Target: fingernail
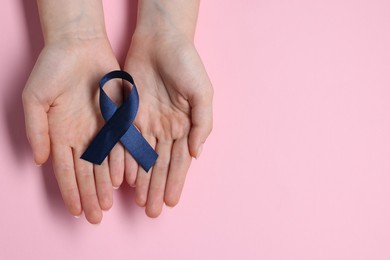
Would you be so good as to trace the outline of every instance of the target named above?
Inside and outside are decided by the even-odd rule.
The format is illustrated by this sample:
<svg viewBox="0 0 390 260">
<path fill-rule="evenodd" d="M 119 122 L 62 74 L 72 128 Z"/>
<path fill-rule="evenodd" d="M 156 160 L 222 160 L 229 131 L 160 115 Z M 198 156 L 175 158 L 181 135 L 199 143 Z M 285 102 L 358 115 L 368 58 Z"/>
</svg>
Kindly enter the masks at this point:
<svg viewBox="0 0 390 260">
<path fill-rule="evenodd" d="M 120 186 L 117 187 L 113 186 L 113 189 L 118 190 Z"/>
<path fill-rule="evenodd" d="M 78 215 L 72 215 L 77 219 L 78 219 L 83 215 L 83 211 L 80 211 L 82 212 Z"/>
<path fill-rule="evenodd" d="M 37 167 L 41 167 L 43 165 L 41 164 L 36 164 Z"/>
<path fill-rule="evenodd" d="M 197 160 L 199 158 L 203 149 L 203 144 L 201 144 L 198 149 L 197 155 L 196 158 Z"/>
</svg>

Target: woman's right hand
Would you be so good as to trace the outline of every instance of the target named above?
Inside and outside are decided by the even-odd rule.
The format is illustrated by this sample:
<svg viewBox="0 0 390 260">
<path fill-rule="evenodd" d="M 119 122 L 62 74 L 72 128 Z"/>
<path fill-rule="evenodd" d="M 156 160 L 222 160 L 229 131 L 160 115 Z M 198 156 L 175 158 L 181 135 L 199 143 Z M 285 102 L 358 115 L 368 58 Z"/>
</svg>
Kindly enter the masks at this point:
<svg viewBox="0 0 390 260">
<path fill-rule="evenodd" d="M 27 136 L 33 151 L 35 162 L 39 165 L 45 163 L 51 152 L 54 171 L 64 202 L 70 213 L 77 216 L 84 212 L 86 218 L 90 223 L 97 224 L 102 220 L 102 210 L 109 210 L 112 205 L 112 187 L 119 187 L 123 180 L 124 166 L 124 148 L 118 143 L 101 165 L 94 165 L 80 158 L 85 149 L 104 123 L 98 104 L 98 84 L 101 77 L 110 71 L 119 69 L 119 66 L 106 37 L 82 39 L 75 37 L 51 42 L 44 47 L 37 61 L 23 92 L 23 102 Z M 122 98 L 121 82 L 111 81 L 107 84 L 106 91 L 114 101 L 121 102 Z"/>
</svg>

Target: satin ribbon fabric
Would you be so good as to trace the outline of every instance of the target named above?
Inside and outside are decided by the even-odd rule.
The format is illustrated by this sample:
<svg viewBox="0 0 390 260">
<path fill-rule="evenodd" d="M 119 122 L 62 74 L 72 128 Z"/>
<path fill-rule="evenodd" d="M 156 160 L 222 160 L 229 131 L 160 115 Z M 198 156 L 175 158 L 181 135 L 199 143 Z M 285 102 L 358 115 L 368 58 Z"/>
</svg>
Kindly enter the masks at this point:
<svg viewBox="0 0 390 260">
<path fill-rule="evenodd" d="M 144 138 L 134 125 L 133 122 L 137 114 L 139 103 L 139 98 L 137 89 L 133 79 L 127 72 L 118 70 L 119 71 L 113 71 L 105 75 L 101 80 L 99 84 L 100 86 L 100 110 L 106 123 L 102 128 L 81 157 L 83 159 L 95 164 L 101 164 L 118 141 L 120 141 L 142 168 L 147 172 L 149 171 L 157 159 L 158 155 Z M 119 108 L 108 96 L 104 91 L 103 87 L 108 80 L 119 78 L 128 81 L 133 85 L 130 94 Z"/>
</svg>

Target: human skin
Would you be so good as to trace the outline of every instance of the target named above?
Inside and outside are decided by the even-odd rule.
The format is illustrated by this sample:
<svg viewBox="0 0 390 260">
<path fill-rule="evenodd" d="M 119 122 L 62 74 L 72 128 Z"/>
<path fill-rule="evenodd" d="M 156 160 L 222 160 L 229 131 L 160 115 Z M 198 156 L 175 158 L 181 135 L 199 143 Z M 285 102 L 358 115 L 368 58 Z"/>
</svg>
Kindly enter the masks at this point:
<svg viewBox="0 0 390 260">
<path fill-rule="evenodd" d="M 212 104 L 213 88 L 193 43 L 199 1 L 159 1 L 147 0 L 139 1 L 139 8 L 137 25 L 124 67 L 134 76 L 140 95 L 140 108 L 134 123 L 160 156 L 155 165 L 147 174 L 140 168 L 131 156 L 120 144 L 116 145 L 102 165 L 94 165 L 79 158 L 104 123 L 99 113 L 97 84 L 101 77 L 108 72 L 119 68 L 106 35 L 101 1 L 61 0 L 62 1 L 38 0 L 39 9 L 45 44 L 23 92 L 23 102 L 25 114 L 27 136 L 33 150 L 35 160 L 38 165 L 43 163 L 52 155 L 54 172 L 64 201 L 71 214 L 77 216 L 84 212 L 88 221 L 95 224 L 102 220 L 102 210 L 108 210 L 112 205 L 112 186 L 119 187 L 123 180 L 124 173 L 129 184 L 136 187 L 136 201 L 139 206 L 146 206 L 146 214 L 151 217 L 156 217 L 161 213 L 163 204 L 173 207 L 178 203 L 192 157 L 199 158 L 204 143 L 212 128 Z M 116 103 L 120 104 L 123 98 L 121 81 L 113 81 L 106 83 L 105 90 Z"/>
<path fill-rule="evenodd" d="M 145 206 L 146 214 L 150 217 L 156 217 L 161 214 L 164 203 L 172 208 L 179 202 L 186 176 L 192 157 L 199 158 L 203 145 L 212 129 L 212 109 L 213 87 L 194 45 L 194 36 L 199 6 L 199 0 L 184 1 L 178 0 L 140 0 L 136 28 L 124 67 L 134 78 L 140 95 L 140 107 L 134 123 L 159 155 L 155 165 L 148 174 L 138 165 L 128 152 L 125 153 L 125 177 L 130 186 L 136 187 L 136 201 L 139 206 Z"/>
<path fill-rule="evenodd" d="M 35 161 L 37 165 L 44 164 L 51 153 L 54 172 L 64 201 L 67 208 L 72 215 L 79 216 L 83 211 L 86 218 L 90 223 L 96 224 L 102 221 L 102 210 L 109 210 L 113 204 L 112 197 L 112 187 L 119 187 L 123 180 L 124 168 L 124 148 L 118 143 L 101 165 L 94 165 L 79 158 L 90 142 L 104 123 L 99 113 L 98 100 L 98 83 L 102 75 L 110 71 L 120 69 L 107 38 L 104 23 L 102 4 L 100 0 L 83 1 L 79 0 L 37 0 L 45 44 L 25 87 L 22 95 L 27 136 L 33 151 Z M 105 87 L 111 98 L 120 103 L 123 95 L 120 82 L 110 81 L 110 86 Z"/>
</svg>

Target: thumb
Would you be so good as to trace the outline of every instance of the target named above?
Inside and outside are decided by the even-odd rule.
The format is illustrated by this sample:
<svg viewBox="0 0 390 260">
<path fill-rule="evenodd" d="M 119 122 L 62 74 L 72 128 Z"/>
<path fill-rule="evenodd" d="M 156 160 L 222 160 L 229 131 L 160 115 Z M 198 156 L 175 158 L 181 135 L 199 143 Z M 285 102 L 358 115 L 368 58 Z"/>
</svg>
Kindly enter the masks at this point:
<svg viewBox="0 0 390 260">
<path fill-rule="evenodd" d="M 38 166 L 46 162 L 49 156 L 50 152 L 50 143 L 48 125 L 47 113 L 43 105 L 32 95 L 24 91 L 22 96 L 26 130 L 27 138 L 32 148 L 33 153 L 35 162 Z"/>
<path fill-rule="evenodd" d="M 202 150 L 204 144 L 207 138 L 211 132 L 213 123 L 212 104 L 212 87 L 210 93 L 211 94 L 201 96 L 199 95 L 195 96 L 190 100 L 191 110 L 191 117 L 192 123 L 190 132 L 189 137 L 189 148 L 191 156 L 198 159 Z"/>
</svg>

